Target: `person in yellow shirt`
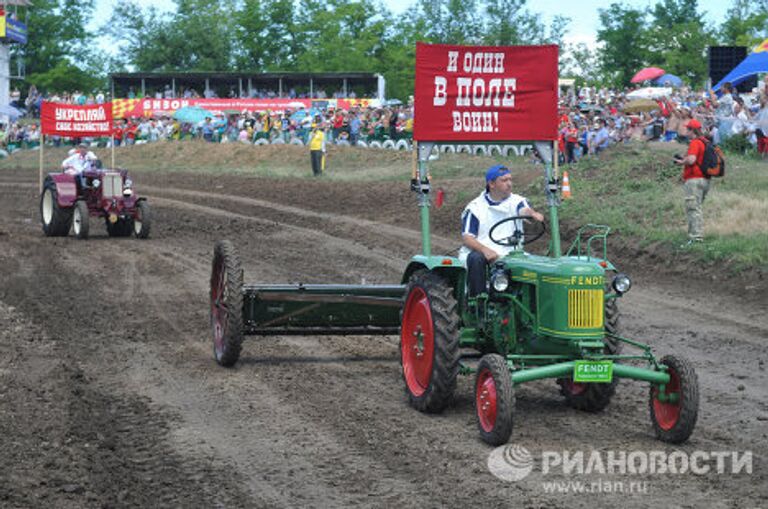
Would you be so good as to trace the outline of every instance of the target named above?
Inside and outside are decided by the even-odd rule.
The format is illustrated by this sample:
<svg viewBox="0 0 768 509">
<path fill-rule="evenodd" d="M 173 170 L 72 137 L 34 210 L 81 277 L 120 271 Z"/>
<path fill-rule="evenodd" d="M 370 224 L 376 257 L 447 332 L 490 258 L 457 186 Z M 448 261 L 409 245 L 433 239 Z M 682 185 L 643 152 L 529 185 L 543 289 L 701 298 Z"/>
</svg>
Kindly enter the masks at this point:
<svg viewBox="0 0 768 509">
<path fill-rule="evenodd" d="M 312 171 L 314 176 L 320 176 L 324 168 L 324 162 L 326 150 L 326 145 L 324 127 L 323 123 L 318 123 L 313 126 L 309 141 L 310 155 Z"/>
</svg>

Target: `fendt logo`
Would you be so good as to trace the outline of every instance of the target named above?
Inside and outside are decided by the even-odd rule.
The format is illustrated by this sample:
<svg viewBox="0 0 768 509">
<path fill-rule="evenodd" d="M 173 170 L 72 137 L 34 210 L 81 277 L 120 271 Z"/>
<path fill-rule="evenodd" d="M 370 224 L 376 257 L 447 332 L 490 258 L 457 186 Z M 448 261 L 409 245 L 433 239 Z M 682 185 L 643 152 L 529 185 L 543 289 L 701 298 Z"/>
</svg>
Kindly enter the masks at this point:
<svg viewBox="0 0 768 509">
<path fill-rule="evenodd" d="M 487 463 L 490 472 L 500 479 L 507 481 L 518 481 L 523 479 L 529 475 L 533 469 L 533 459 L 528 450 L 521 446 L 509 444 L 495 448 L 489 455 Z"/>
</svg>

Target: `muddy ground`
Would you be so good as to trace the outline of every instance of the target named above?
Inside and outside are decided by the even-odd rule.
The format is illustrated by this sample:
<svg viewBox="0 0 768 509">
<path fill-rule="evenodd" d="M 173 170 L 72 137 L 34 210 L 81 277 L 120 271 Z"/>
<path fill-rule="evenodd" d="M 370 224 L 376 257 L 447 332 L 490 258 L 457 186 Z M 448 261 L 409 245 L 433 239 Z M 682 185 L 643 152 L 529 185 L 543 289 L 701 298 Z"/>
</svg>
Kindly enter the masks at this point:
<svg viewBox="0 0 768 509">
<path fill-rule="evenodd" d="M 440 415 L 422 415 L 407 405 L 399 370 L 397 337 L 278 337 L 247 339 L 241 360 L 233 370 L 219 367 L 212 358 L 207 295 L 212 246 L 217 239 L 231 239 L 240 251 L 247 282 L 397 283 L 406 260 L 420 247 L 415 203 L 401 183 L 357 184 L 172 174 L 136 174 L 139 191 L 149 196 L 155 218 L 150 240 L 109 239 L 100 224 L 93 227 L 91 240 L 43 237 L 39 222 L 36 173 L 5 169 L 0 175 L 0 506 L 5 507 L 515 507 L 765 507 L 768 496 L 768 376 L 766 372 L 768 329 L 765 300 L 754 294 L 748 299 L 718 280 L 693 281 L 649 270 L 647 265 L 626 268 L 635 276 L 635 288 L 621 301 L 623 333 L 650 343 L 658 354 L 675 352 L 692 360 L 700 379 L 701 405 L 698 426 L 687 444 L 672 447 L 655 440 L 648 416 L 648 385 L 623 380 L 611 405 L 601 414 L 585 414 L 565 407 L 552 380 L 519 386 L 512 441 L 527 449 L 534 459 L 534 473 L 519 482 L 502 481 L 488 472 L 487 461 L 491 449 L 478 439 L 474 415 L 471 377 L 460 377 L 456 405 Z M 753 452 L 752 473 L 717 473 L 714 460 L 706 474 L 541 474 L 540 459 L 546 451 L 610 451 Z M 624 483 L 625 493 L 548 493 L 543 483 L 553 481 Z M 445 253 L 456 247 L 453 218 L 436 214 L 435 250 Z M 646 486 L 629 494 L 631 481 Z"/>
</svg>

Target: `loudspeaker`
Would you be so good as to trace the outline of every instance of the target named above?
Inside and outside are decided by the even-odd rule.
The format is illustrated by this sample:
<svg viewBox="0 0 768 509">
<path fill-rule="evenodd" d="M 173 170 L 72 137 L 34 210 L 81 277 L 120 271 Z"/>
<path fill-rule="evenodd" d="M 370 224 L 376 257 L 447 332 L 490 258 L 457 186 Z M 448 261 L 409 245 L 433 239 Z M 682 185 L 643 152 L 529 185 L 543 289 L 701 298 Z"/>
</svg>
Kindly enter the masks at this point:
<svg viewBox="0 0 768 509">
<path fill-rule="evenodd" d="M 747 57 L 748 48 L 743 46 L 709 46 L 708 74 L 714 86 L 734 68 Z M 741 93 L 751 92 L 753 88 L 757 86 L 757 77 L 753 76 L 739 84 L 736 88 Z"/>
</svg>

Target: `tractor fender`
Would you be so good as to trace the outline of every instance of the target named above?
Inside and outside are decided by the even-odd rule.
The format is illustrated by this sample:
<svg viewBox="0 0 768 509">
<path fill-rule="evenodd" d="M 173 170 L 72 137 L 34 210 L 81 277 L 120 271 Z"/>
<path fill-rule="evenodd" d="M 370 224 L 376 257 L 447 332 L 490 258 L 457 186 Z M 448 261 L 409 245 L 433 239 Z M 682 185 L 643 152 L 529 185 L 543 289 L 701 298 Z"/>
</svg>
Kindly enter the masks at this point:
<svg viewBox="0 0 768 509">
<path fill-rule="evenodd" d="M 434 272 L 444 278 L 451 285 L 455 297 L 460 303 L 463 296 L 466 279 L 466 269 L 464 265 L 458 258 L 450 256 L 432 256 L 416 255 L 410 261 L 404 273 L 402 280 L 402 284 L 407 284 L 412 275 L 419 270 L 426 270 Z"/>
<path fill-rule="evenodd" d="M 77 199 L 77 185 L 75 176 L 65 173 L 50 173 L 49 177 L 54 183 L 56 187 L 58 205 L 61 207 L 73 207 Z"/>
</svg>

